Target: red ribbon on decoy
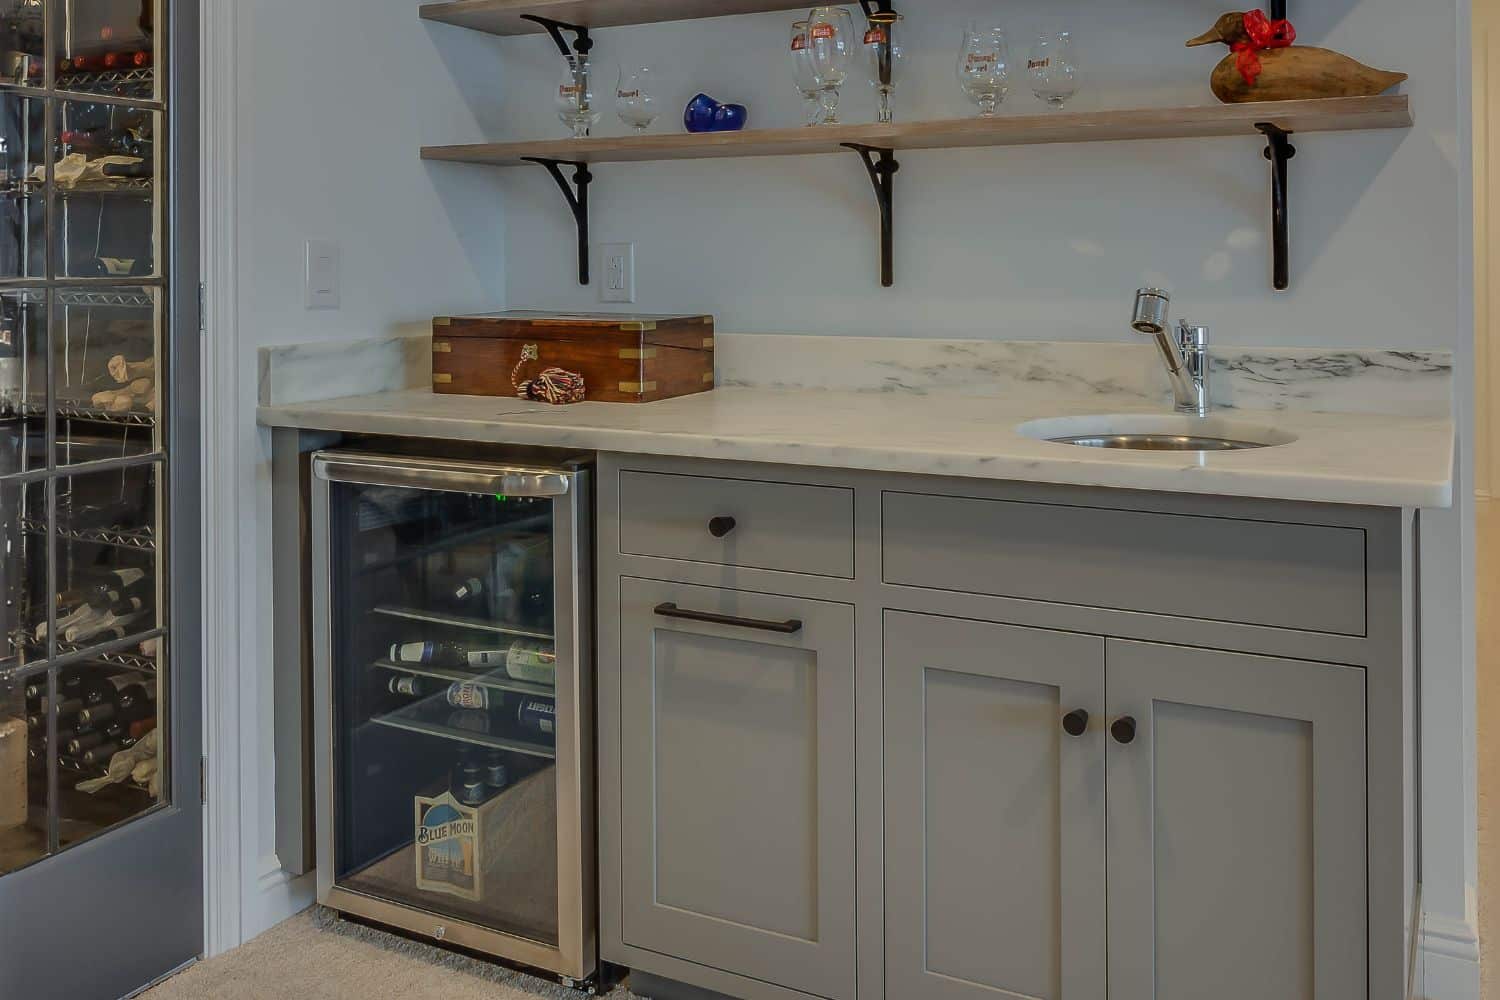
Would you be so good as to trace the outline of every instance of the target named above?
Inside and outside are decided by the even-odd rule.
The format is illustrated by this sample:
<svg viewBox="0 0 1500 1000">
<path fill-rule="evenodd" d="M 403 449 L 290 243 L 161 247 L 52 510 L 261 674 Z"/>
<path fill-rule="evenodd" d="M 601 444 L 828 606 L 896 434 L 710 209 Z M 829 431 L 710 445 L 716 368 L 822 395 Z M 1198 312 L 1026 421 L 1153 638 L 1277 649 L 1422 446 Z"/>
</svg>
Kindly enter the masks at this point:
<svg viewBox="0 0 1500 1000">
<path fill-rule="evenodd" d="M 1244 28 L 1249 40 L 1234 42 L 1230 47 L 1237 55 L 1236 65 L 1247 85 L 1254 87 L 1262 70 L 1262 64 L 1258 55 L 1258 51 L 1290 47 L 1296 38 L 1295 27 L 1286 19 L 1271 20 L 1263 11 L 1256 9 L 1245 12 L 1243 16 Z"/>
</svg>

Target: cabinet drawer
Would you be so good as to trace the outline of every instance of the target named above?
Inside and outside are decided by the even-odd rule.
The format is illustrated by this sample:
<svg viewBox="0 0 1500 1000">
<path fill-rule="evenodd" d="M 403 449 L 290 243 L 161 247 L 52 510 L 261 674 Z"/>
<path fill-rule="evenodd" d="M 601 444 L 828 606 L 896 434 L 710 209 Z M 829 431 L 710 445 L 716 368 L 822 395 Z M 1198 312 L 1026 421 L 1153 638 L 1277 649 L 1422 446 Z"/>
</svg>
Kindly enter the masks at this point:
<svg viewBox="0 0 1500 1000">
<path fill-rule="evenodd" d="M 988 595 L 1355 636 L 1366 634 L 1366 532 L 1357 528 L 888 492 L 883 495 L 883 579 L 888 583 Z"/>
<path fill-rule="evenodd" d="M 841 578 L 854 578 L 853 493 L 851 489 L 628 471 L 619 473 L 619 529 L 621 553 Z"/>
</svg>

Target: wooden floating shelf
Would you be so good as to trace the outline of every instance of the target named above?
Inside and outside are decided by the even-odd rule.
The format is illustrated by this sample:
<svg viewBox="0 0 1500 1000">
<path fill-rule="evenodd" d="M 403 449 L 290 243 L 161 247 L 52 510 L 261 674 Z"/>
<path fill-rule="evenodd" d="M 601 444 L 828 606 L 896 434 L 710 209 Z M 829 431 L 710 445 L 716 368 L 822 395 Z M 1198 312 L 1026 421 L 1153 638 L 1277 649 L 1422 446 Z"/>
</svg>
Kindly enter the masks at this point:
<svg viewBox="0 0 1500 1000">
<path fill-rule="evenodd" d="M 1060 112 L 905 123 L 804 127 L 697 134 L 676 133 L 423 147 L 423 159 L 510 167 L 526 165 L 526 157 L 593 163 L 846 153 L 848 144 L 894 150 L 963 148 L 1057 143 L 1261 135 L 1256 126 L 1264 122 L 1290 133 L 1406 128 L 1414 124 L 1407 95 L 1087 112 Z"/>
<path fill-rule="evenodd" d="M 502 36 L 544 33 L 545 29 L 538 23 L 522 20 L 522 15 L 534 15 L 593 28 L 664 22 L 787 10 L 807 11 L 811 4 L 806 0 L 455 0 L 455 2 L 427 3 L 420 7 L 422 19 L 451 24 Z"/>
</svg>

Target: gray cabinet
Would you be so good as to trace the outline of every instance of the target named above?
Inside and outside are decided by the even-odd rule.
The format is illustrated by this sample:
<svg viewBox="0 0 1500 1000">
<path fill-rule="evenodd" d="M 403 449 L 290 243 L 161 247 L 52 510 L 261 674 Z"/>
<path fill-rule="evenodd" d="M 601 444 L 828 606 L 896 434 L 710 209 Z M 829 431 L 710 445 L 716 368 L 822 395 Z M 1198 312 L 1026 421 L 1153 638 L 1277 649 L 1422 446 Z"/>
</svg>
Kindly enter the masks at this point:
<svg viewBox="0 0 1500 1000">
<path fill-rule="evenodd" d="M 1415 522 L 1399 511 L 612 455 L 600 458 L 601 957 L 718 995 L 755 1000 L 1197 1000 L 1401 1000 L 1416 900 L 1412 800 Z"/>
<path fill-rule="evenodd" d="M 623 577 L 620 584 L 621 700 L 621 907 L 624 944 L 835 1000 L 854 997 L 854 611 L 849 605 Z"/>
<path fill-rule="evenodd" d="M 1105 658 L 1110 720 L 1134 719 L 1134 739 L 1122 744 L 1113 729 L 1108 749 L 1109 975 L 1111 1000 L 1168 1000 L 1212 996 L 1219 1000 L 1353 1000 L 1366 997 L 1366 833 L 1364 672 L 1356 668 L 1132 642 L 1109 641 Z"/>
<path fill-rule="evenodd" d="M 1366 997 L 1366 837 L 1364 672 L 1357 668 L 1136 642 L 899 612 L 885 613 L 885 719 L 886 996 L 962 1000 L 1003 996 L 1089 1000 L 1154 1000 L 1213 996 L 1221 1000 L 1353 1000 Z"/>
<path fill-rule="evenodd" d="M 886 992 L 888 997 L 967 1000 L 997 996 L 1105 1000 L 1105 831 L 1104 640 L 1088 636 L 888 611 L 885 617 Z"/>
</svg>

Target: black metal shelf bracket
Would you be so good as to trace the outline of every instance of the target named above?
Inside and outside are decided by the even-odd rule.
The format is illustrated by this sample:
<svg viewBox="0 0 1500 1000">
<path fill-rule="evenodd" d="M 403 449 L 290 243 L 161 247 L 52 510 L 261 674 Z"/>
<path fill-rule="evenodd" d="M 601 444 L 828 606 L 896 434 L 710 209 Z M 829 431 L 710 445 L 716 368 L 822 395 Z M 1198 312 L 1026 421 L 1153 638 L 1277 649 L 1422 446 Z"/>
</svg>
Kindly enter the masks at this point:
<svg viewBox="0 0 1500 1000">
<path fill-rule="evenodd" d="M 562 55 L 566 57 L 574 54 L 587 55 L 593 47 L 593 42 L 586 26 L 563 22 L 535 15 L 525 14 L 521 18 L 541 25 L 553 39 Z M 572 32 L 575 36 L 571 48 L 563 36 L 563 31 Z"/>
<path fill-rule="evenodd" d="M 881 216 L 881 286 L 888 288 L 894 286 L 893 249 L 893 217 L 894 175 L 900 169 L 893 150 L 844 142 L 843 147 L 853 150 L 860 155 L 874 188 Z"/>
<path fill-rule="evenodd" d="M 894 13 L 892 0 L 859 0 L 867 19 L 873 18 L 877 15 L 890 15 Z"/>
<path fill-rule="evenodd" d="M 1296 153 L 1296 149 L 1289 141 L 1290 132 L 1270 123 L 1257 123 L 1255 127 L 1266 136 L 1268 144 L 1263 156 L 1272 163 L 1272 182 L 1271 187 L 1272 215 L 1273 286 L 1276 291 L 1283 291 L 1289 287 L 1289 249 L 1288 162 Z"/>
<path fill-rule="evenodd" d="M 532 157 L 522 157 L 526 161 L 545 167 L 562 192 L 574 217 L 577 229 L 579 283 L 584 286 L 590 284 L 589 205 L 589 186 L 594 179 L 585 162 Z M 573 167 L 573 175 L 571 181 L 562 174 L 563 166 Z"/>
</svg>

